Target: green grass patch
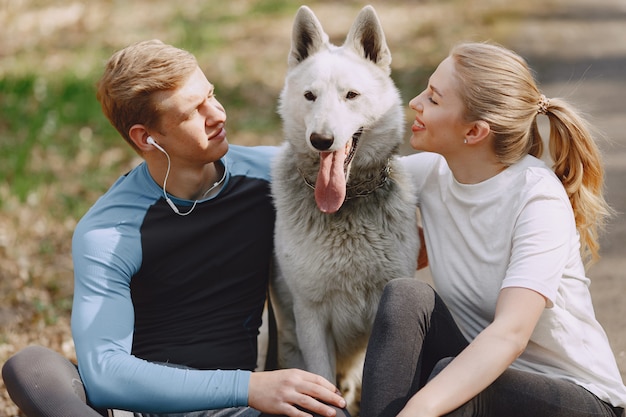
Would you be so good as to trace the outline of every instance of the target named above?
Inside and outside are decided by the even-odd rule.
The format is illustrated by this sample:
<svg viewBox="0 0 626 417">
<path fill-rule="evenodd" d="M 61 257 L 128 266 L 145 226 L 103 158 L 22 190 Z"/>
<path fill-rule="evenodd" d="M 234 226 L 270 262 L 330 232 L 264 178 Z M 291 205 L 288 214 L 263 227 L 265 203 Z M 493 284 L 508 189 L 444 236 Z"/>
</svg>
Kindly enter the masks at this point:
<svg viewBox="0 0 626 417">
<path fill-rule="evenodd" d="M 0 126 L 3 132 L 0 138 L 0 177 L 4 178 L 9 187 L 10 193 L 18 197 L 20 201 L 25 201 L 31 193 L 35 192 L 43 186 L 59 182 L 69 189 L 81 188 L 72 184 L 84 180 L 75 169 L 85 167 L 94 168 L 90 161 L 78 163 L 77 159 L 81 154 L 83 159 L 94 159 L 106 149 L 119 141 L 106 119 L 102 116 L 99 104 L 95 98 L 93 80 L 65 77 L 48 79 L 34 74 L 20 76 L 8 76 L 0 81 Z"/>
</svg>

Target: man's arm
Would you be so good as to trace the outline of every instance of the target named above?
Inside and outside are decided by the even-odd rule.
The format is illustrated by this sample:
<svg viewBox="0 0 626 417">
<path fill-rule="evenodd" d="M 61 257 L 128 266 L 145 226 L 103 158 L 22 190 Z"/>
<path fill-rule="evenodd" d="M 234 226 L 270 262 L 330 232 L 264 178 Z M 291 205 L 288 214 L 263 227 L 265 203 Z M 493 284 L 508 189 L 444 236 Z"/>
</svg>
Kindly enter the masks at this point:
<svg viewBox="0 0 626 417">
<path fill-rule="evenodd" d="M 130 278 L 141 261 L 139 254 L 134 254 L 132 236 L 124 236 L 114 227 L 95 230 L 82 230 L 79 225 L 73 241 L 73 255 L 75 267 L 75 288 L 72 317 L 72 329 L 81 377 L 84 382 L 89 399 L 95 406 L 165 413 L 247 405 L 249 371 L 204 371 L 176 368 L 149 362 L 131 355 L 134 323 L 134 311 L 130 294 Z"/>
</svg>

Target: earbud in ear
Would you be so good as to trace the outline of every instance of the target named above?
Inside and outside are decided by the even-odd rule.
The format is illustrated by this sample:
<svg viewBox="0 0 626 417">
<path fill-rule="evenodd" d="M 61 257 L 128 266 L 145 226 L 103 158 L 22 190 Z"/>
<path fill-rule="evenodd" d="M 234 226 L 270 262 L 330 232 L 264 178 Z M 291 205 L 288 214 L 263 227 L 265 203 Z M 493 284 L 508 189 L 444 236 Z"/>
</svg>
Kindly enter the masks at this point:
<svg viewBox="0 0 626 417">
<path fill-rule="evenodd" d="M 146 141 L 147 143 L 152 145 L 158 149 L 160 151 L 166 154 L 167 156 L 167 152 L 158 144 L 157 145 L 156 141 L 150 136 L 149 135 Z M 169 156 L 168 157 L 169 159 Z"/>
</svg>

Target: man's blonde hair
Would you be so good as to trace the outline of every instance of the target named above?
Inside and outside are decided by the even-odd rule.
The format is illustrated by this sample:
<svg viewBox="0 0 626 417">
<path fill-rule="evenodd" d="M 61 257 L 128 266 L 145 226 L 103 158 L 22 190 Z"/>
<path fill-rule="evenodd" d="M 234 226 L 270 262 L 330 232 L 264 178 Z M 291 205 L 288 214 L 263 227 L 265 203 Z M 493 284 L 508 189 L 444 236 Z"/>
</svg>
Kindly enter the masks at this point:
<svg viewBox="0 0 626 417">
<path fill-rule="evenodd" d="M 129 135 L 130 128 L 136 124 L 142 124 L 149 128 L 158 129 L 161 116 L 158 103 L 154 101 L 154 93 L 178 89 L 198 66 L 197 60 L 191 53 L 164 43 L 158 40 L 149 40 L 133 44 L 115 53 L 107 62 L 103 75 L 97 84 L 97 98 L 100 103 L 104 114 L 127 142 L 137 150 Z"/>
</svg>

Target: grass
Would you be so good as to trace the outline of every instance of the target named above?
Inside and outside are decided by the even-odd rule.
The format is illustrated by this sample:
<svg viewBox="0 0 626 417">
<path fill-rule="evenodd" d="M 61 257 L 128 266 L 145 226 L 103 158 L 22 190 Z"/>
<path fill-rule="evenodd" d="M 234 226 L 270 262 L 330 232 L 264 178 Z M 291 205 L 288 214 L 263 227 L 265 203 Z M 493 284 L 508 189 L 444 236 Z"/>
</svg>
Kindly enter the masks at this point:
<svg viewBox="0 0 626 417">
<path fill-rule="evenodd" d="M 9 192 L 17 197 L 20 202 L 25 202 L 30 193 L 50 184 L 67 179 L 66 171 L 72 171 L 72 163 L 85 145 L 93 155 L 98 154 L 113 143 L 113 139 L 108 124 L 101 114 L 98 104 L 94 99 L 92 80 L 67 78 L 48 80 L 35 74 L 29 74 L 24 76 L 9 76 L 0 81 L 0 92 L 3 98 L 0 108 L 2 116 L 2 127 L 6 133 L 0 141 L 0 176 L 6 179 L 10 188 Z M 67 210 L 71 199 L 60 199 L 58 210 L 74 216 L 81 214 L 75 210 Z M 85 143 L 88 136 L 95 136 L 104 139 L 96 142 Z M 89 186 L 89 176 L 81 178 L 85 181 L 81 187 Z"/>
</svg>

